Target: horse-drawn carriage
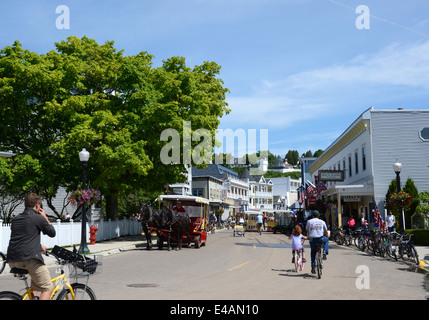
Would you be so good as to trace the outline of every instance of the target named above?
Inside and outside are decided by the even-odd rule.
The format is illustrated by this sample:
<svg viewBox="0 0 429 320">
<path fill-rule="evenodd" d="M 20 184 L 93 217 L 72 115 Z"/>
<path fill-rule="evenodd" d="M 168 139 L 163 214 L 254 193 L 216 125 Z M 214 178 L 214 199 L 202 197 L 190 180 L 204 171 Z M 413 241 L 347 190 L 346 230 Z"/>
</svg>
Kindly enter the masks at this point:
<svg viewBox="0 0 429 320">
<path fill-rule="evenodd" d="M 199 248 L 206 244 L 208 227 L 209 201 L 204 198 L 195 196 L 173 195 L 162 195 L 158 197 L 158 201 L 163 201 L 166 207 L 173 210 L 179 201 L 181 202 L 181 206 L 185 209 L 185 213 L 189 216 L 189 220 L 188 229 L 182 235 L 182 242 L 190 244 L 190 243 L 194 243 L 195 248 Z M 173 229 L 170 239 L 171 242 L 181 245 L 179 240 Z M 168 236 L 167 231 L 164 230 L 164 236 Z"/>
</svg>

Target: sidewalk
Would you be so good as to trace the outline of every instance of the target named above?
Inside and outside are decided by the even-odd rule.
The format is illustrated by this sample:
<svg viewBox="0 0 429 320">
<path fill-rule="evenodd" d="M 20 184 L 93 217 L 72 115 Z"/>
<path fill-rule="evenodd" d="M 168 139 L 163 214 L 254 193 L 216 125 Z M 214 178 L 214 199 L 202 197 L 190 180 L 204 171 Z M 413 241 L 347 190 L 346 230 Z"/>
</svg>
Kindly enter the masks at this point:
<svg viewBox="0 0 429 320">
<path fill-rule="evenodd" d="M 144 236 L 140 235 L 133 236 L 126 236 L 112 240 L 104 241 L 92 245 L 88 243 L 87 246 L 90 251 L 88 254 L 89 256 L 94 255 L 99 255 L 106 256 L 120 253 L 120 252 L 137 248 L 146 248 L 146 240 Z M 49 267 L 56 265 L 56 260 L 54 257 L 48 256 L 43 255 L 44 263 Z M 0 276 L 0 277 L 4 275 L 9 274 L 10 269 L 7 263 L 5 269 Z M 75 248 L 79 249 L 79 244 L 77 244 Z M 73 250 L 72 248 L 68 248 L 66 249 Z"/>
<path fill-rule="evenodd" d="M 426 268 L 429 268 L 429 246 L 427 246 L 415 245 L 416 250 L 420 260 L 420 264 L 419 265 Z"/>
</svg>

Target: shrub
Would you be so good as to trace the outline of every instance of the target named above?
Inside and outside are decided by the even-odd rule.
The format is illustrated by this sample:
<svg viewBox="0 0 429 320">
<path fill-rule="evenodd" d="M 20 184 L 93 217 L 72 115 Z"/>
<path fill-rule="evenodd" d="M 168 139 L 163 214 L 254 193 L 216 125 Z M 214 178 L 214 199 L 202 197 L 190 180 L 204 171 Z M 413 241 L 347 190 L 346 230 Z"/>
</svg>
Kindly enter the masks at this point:
<svg viewBox="0 0 429 320">
<path fill-rule="evenodd" d="M 429 229 L 406 229 L 405 232 L 409 234 L 413 234 L 413 237 L 411 238 L 414 244 L 419 245 L 429 245 Z"/>
</svg>

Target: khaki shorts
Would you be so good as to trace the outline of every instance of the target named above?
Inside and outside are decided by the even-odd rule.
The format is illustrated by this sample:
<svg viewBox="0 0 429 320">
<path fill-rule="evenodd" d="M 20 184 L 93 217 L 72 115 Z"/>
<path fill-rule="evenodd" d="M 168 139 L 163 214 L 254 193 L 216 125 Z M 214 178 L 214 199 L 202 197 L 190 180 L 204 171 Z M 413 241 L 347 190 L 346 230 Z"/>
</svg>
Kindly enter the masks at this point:
<svg viewBox="0 0 429 320">
<path fill-rule="evenodd" d="M 19 268 L 24 269 L 28 271 L 31 278 L 31 287 L 34 291 L 43 292 L 50 291 L 53 287 L 51 281 L 50 273 L 47 267 L 40 260 L 36 259 L 30 259 L 25 261 L 15 262 L 9 262 L 9 266 L 12 268 Z"/>
</svg>

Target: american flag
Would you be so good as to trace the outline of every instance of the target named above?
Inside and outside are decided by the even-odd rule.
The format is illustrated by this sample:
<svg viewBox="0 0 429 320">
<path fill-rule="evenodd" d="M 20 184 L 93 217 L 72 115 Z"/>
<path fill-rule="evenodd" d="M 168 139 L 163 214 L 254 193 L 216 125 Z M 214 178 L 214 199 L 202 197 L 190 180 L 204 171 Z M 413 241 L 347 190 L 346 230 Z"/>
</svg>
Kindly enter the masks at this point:
<svg viewBox="0 0 429 320">
<path fill-rule="evenodd" d="M 309 197 L 313 195 L 316 191 L 316 186 L 309 181 L 307 179 L 306 184 L 306 193 L 307 197 Z"/>
<path fill-rule="evenodd" d="M 388 231 L 387 230 L 380 213 L 376 204 L 375 200 L 373 198 L 373 201 L 375 209 L 373 210 L 374 214 L 375 221 L 378 223 L 379 227 L 379 229 L 383 231 L 384 232 Z"/>
<path fill-rule="evenodd" d="M 301 205 L 304 201 L 305 196 L 304 191 L 305 191 L 303 186 L 301 185 L 299 188 L 299 202 Z"/>
<path fill-rule="evenodd" d="M 320 195 L 321 192 L 327 189 L 327 187 L 324 183 L 323 181 L 319 181 L 316 185 L 316 191 L 317 195 Z"/>
</svg>

